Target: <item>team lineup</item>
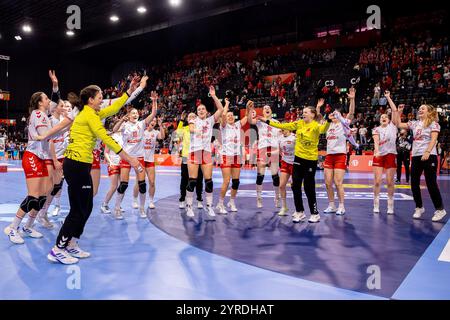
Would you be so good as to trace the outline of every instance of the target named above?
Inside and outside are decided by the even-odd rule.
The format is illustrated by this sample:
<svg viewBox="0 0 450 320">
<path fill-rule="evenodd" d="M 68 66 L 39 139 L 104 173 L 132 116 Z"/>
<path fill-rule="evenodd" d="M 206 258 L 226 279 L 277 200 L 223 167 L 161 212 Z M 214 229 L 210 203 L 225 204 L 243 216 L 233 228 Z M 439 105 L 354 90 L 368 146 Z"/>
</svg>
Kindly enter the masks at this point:
<svg viewBox="0 0 450 320">
<path fill-rule="evenodd" d="M 60 202 L 66 180 L 70 210 L 47 257 L 50 261 L 71 265 L 91 255 L 78 244 L 93 208 L 93 199 L 97 194 L 100 182 L 100 158 L 102 151 L 108 165 L 109 189 L 99 209 L 104 214 L 111 214 L 117 221 L 126 218 L 126 211 L 122 209 L 122 203 L 129 186 L 131 169 L 135 170 L 136 182 L 133 188 L 133 208 L 139 210 L 140 218 L 147 219 L 147 210 L 156 208 L 154 199 L 156 191 L 155 150 L 158 140 L 165 139 L 164 114 L 158 115 L 158 94 L 153 90 L 151 96 L 151 112 L 141 120 L 137 109 L 131 107 L 126 115 L 113 124 L 111 132 L 105 129 L 105 119 L 118 113 L 123 107 L 131 104 L 147 86 L 147 75 L 133 78 L 127 91 L 119 98 L 103 100 L 102 89 L 93 85 L 84 88 L 79 95 L 69 93 L 66 101 L 61 98 L 58 80 L 54 71 L 49 71 L 53 87 L 50 99 L 44 92 L 35 92 L 30 99 L 30 116 L 28 122 L 28 144 L 22 163 L 26 179 L 27 193 L 13 221 L 3 232 L 13 244 L 24 244 L 24 237 L 43 238 L 42 234 L 35 229 L 35 222 L 47 229 L 55 228 L 47 215 L 59 216 Z M 199 103 L 194 114 L 183 112 L 179 119 L 176 134 L 182 142 L 182 153 L 179 207 L 190 218 L 194 217 L 194 192 L 198 208 L 203 208 L 203 183 L 205 191 L 206 205 L 204 209 L 209 220 L 215 220 L 216 214 L 236 213 L 241 169 L 243 165 L 247 137 L 253 138 L 257 152 L 256 207 L 262 208 L 263 183 L 266 171 L 270 171 L 274 192 L 274 204 L 279 216 L 289 216 L 286 188 L 290 180 L 294 198 L 293 222 L 317 223 L 321 220 L 316 198 L 316 172 L 318 165 L 320 136 L 325 135 L 327 140 L 324 167 L 325 184 L 329 203 L 323 212 L 329 214 L 346 215 L 345 202 L 344 178 L 347 168 L 347 143 L 356 149 L 360 147 L 353 137 L 349 126 L 356 110 L 356 90 L 352 87 L 348 94 L 349 105 L 347 114 L 337 110 L 321 113 L 325 101 L 319 98 L 316 107 L 304 107 L 302 119 L 292 122 L 279 122 L 273 116 L 271 107 L 267 105 L 262 108 L 262 115 L 258 115 L 253 101 L 246 101 L 245 117 L 237 118 L 230 108 L 228 97 L 222 100 L 217 97 L 215 88 L 211 86 L 208 93 L 215 106 L 215 112 L 209 113 L 205 104 Z M 446 214 L 437 181 L 438 162 L 436 144 L 440 129 L 435 108 L 429 104 L 420 106 L 417 119 L 403 124 L 400 119 L 404 106 L 396 105 L 386 90 L 385 95 L 391 111 L 381 116 L 380 125 L 373 130 L 374 144 L 373 170 L 374 174 L 374 191 L 373 214 L 380 214 L 380 192 L 384 173 L 387 186 L 387 214 L 395 214 L 394 178 L 397 168 L 397 138 L 399 130 L 411 130 L 413 136 L 412 153 L 411 188 L 415 204 L 414 219 L 420 219 L 425 212 L 422 201 L 420 182 L 422 172 L 435 210 L 431 221 L 441 221 Z M 213 200 L 213 140 L 220 151 L 220 164 L 223 180 L 217 202 Z M 303 202 L 303 187 L 306 196 L 310 214 L 308 219 Z M 229 191 L 231 199 L 225 204 L 225 197 Z M 52 204 L 56 207 L 50 214 L 48 210 Z M 336 190 L 338 205 L 334 202 Z"/>
</svg>

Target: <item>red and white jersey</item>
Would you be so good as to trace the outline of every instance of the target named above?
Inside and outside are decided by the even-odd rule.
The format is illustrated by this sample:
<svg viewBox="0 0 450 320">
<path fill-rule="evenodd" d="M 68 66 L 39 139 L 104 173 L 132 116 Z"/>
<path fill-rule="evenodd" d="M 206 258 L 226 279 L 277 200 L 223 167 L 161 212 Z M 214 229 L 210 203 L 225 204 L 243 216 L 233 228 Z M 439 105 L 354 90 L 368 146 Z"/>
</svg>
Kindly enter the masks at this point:
<svg viewBox="0 0 450 320">
<path fill-rule="evenodd" d="M 56 157 L 58 159 L 64 158 L 64 153 L 69 143 L 69 139 L 70 127 L 65 129 L 51 139 L 54 145 Z M 51 119 L 52 128 L 53 127 L 59 124 L 64 118 L 63 116 L 59 119 L 53 116 Z M 72 118 L 72 115 L 67 116 L 73 119 L 74 119 L 74 117 Z"/>
<path fill-rule="evenodd" d="M 295 149 L 296 137 L 294 134 L 290 134 L 290 135 L 286 137 L 283 134 L 279 139 L 279 143 L 282 160 L 283 161 L 289 164 L 293 164 L 295 156 Z"/>
<path fill-rule="evenodd" d="M 44 134 L 47 131 L 51 129 L 51 122 L 46 113 L 39 110 L 33 110 L 30 117 L 29 121 L 28 130 L 28 145 L 26 151 L 30 152 L 34 154 L 39 158 L 44 160 L 46 159 L 50 159 L 49 150 L 49 140 L 37 141 L 34 140 L 36 136 Z"/>
<path fill-rule="evenodd" d="M 241 155 L 241 122 L 239 121 L 231 125 L 227 123 L 225 126 L 221 126 L 221 135 L 222 139 L 221 154 L 223 155 L 230 156 Z"/>
<path fill-rule="evenodd" d="M 396 142 L 398 130 L 396 126 L 391 122 L 385 127 L 379 126 L 372 130 L 372 135 L 379 135 L 379 152 L 380 156 L 391 154 L 397 154 Z"/>
<path fill-rule="evenodd" d="M 160 131 L 154 129 L 151 131 L 145 130 L 144 135 L 144 161 L 149 162 L 154 162 L 154 159 L 155 149 L 158 137 L 160 133 Z"/>
<path fill-rule="evenodd" d="M 281 130 L 270 126 L 264 122 L 258 121 L 256 125 L 258 129 L 258 137 L 259 135 L 258 144 L 258 149 L 266 148 L 270 147 L 273 149 L 278 149 L 279 143 L 279 138 L 281 135 Z"/>
<path fill-rule="evenodd" d="M 124 123 L 122 127 L 122 131 L 123 148 L 130 156 L 135 157 L 144 157 L 144 133 L 146 126 L 145 121 L 143 120 L 135 123 L 129 122 Z"/>
<path fill-rule="evenodd" d="M 347 137 L 345 133 L 344 128 L 341 122 L 331 122 L 328 130 L 326 134 L 327 144 L 327 148 L 326 150 L 328 155 L 335 154 L 343 154 L 347 153 L 347 142 L 346 144 Z M 346 119 L 347 123 L 349 124 L 352 122 L 348 119 Z"/>
<path fill-rule="evenodd" d="M 409 121 L 407 125 L 409 129 L 413 131 L 413 137 L 412 156 L 420 156 L 424 155 L 425 151 L 426 151 L 431 140 L 431 132 L 440 132 L 440 125 L 434 121 L 425 129 L 423 121 Z M 433 147 L 430 153 L 432 155 L 437 155 L 436 147 Z"/>
<path fill-rule="evenodd" d="M 203 120 L 198 117 L 188 123 L 195 125 L 195 132 L 190 134 L 190 152 L 194 152 L 196 151 L 203 150 L 211 153 L 211 140 L 213 132 L 213 128 L 215 121 L 214 115 Z"/>
<path fill-rule="evenodd" d="M 108 154 L 110 158 L 111 162 L 111 164 L 115 166 L 119 166 L 120 162 L 121 159 L 119 155 L 114 152 L 110 150 L 107 151 L 109 151 Z M 115 133 L 114 132 L 111 136 L 118 144 L 122 146 L 122 140 L 120 131 Z"/>
</svg>

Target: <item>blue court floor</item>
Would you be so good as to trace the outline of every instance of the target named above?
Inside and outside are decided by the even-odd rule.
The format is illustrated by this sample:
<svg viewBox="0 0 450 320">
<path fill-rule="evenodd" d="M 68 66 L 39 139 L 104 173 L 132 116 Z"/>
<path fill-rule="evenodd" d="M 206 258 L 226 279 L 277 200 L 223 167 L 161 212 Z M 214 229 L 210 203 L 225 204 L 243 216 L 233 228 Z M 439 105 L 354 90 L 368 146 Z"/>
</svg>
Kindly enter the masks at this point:
<svg viewBox="0 0 450 320">
<path fill-rule="evenodd" d="M 273 202 L 273 191 L 269 175 L 266 175 L 263 198 L 264 209 L 257 209 L 254 187 L 256 172 L 251 170 L 242 171 L 240 193 L 237 200 L 239 212 L 218 216 L 216 221 L 209 221 L 201 209 L 197 211 L 195 218 L 189 219 L 178 207 L 179 167 L 157 167 L 156 209 L 148 212 L 148 219 L 140 219 L 136 210 L 131 209 L 131 187 L 124 200 L 125 220 L 117 221 L 110 215 L 103 215 L 98 210 L 109 185 L 104 166 L 99 192 L 94 201 L 94 210 L 79 245 L 93 254 L 73 267 L 49 263 L 45 257 L 54 242 L 63 217 L 57 218 L 58 228 L 50 231 L 37 227 L 44 235 L 43 239 L 27 239 L 24 245 L 12 245 L 2 231 L 0 238 L 0 299 L 275 299 L 450 299 L 450 226 L 447 215 L 442 223 L 432 223 L 431 218 L 434 211 L 425 186 L 422 190 L 426 211 L 422 220 L 412 220 L 414 204 L 409 186 L 402 184 L 396 187 L 395 216 L 386 216 L 386 195 L 382 196 L 381 215 L 372 215 L 372 185 L 371 174 L 346 174 L 346 216 L 322 215 L 319 224 L 293 224 L 290 217 L 278 217 Z M 20 203 L 26 194 L 25 181 L 20 162 L 10 161 L 7 173 L 0 173 L 0 230 L 11 222 Z M 319 210 L 325 209 L 327 202 L 322 173 L 318 171 L 316 189 Z M 450 180 L 448 176 L 441 176 L 439 183 L 446 207 L 450 210 Z M 214 170 L 215 200 L 221 183 L 221 170 Z M 62 216 L 68 213 L 68 200 L 65 192 L 62 198 Z M 288 191 L 288 206 L 293 209 L 292 193 Z"/>
</svg>

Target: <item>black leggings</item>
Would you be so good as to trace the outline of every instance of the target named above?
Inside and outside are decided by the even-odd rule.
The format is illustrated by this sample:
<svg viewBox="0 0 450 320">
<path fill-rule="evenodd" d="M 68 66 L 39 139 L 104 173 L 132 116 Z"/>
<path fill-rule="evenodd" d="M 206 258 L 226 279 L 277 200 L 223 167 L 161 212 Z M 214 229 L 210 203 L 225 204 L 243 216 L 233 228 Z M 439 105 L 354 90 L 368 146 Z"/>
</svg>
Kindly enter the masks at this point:
<svg viewBox="0 0 450 320">
<path fill-rule="evenodd" d="M 437 170 L 438 164 L 436 155 L 430 155 L 428 161 L 422 161 L 420 156 L 412 157 L 411 180 L 411 189 L 413 193 L 414 200 L 417 208 L 422 208 L 423 205 L 420 187 L 420 179 L 423 171 L 424 172 L 426 184 L 431 198 L 434 206 L 436 210 L 440 210 L 444 209 L 442 199 L 437 182 Z"/>
<path fill-rule="evenodd" d="M 180 195 L 180 197 L 179 201 L 185 201 L 186 194 L 186 190 L 189 180 L 189 175 L 187 163 L 187 159 L 183 157 L 181 167 Z M 203 174 L 200 166 L 199 165 L 198 174 L 198 175 L 196 187 L 197 201 L 203 201 L 202 199 L 203 183 Z"/>
<path fill-rule="evenodd" d="M 304 183 L 305 194 L 306 194 L 308 201 L 309 207 L 311 214 L 318 214 L 315 187 L 315 175 L 317 167 L 317 160 L 307 160 L 300 158 L 296 156 L 294 160 L 292 180 L 293 180 L 292 187 L 294 198 L 296 212 L 304 212 L 304 209 L 302 197 L 302 183 Z"/>
<path fill-rule="evenodd" d="M 397 180 L 401 180 L 401 175 L 402 167 L 403 163 L 405 167 L 406 181 L 409 182 L 410 170 L 410 152 L 398 152 L 397 157 Z"/>
<path fill-rule="evenodd" d="M 73 237 L 80 239 L 93 208 L 93 185 L 90 173 L 91 169 L 91 164 L 76 161 L 66 158 L 63 164 L 63 171 L 68 187 L 68 192 L 70 207 L 69 213 L 65 220 L 57 238 L 56 245 L 61 249 L 65 248 Z"/>
</svg>

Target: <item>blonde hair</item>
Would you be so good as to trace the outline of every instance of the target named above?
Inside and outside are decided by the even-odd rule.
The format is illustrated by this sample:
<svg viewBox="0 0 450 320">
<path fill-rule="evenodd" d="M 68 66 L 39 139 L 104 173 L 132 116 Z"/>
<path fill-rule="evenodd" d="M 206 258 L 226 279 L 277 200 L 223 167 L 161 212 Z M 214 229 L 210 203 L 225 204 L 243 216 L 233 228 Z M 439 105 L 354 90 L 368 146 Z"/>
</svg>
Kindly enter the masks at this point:
<svg viewBox="0 0 450 320">
<path fill-rule="evenodd" d="M 305 109 L 309 109 L 311 112 L 312 114 L 313 112 L 314 116 L 313 120 L 318 120 L 319 116 L 318 116 L 316 108 L 315 108 L 311 106 L 307 106 L 306 108 L 305 106 Z"/>
<path fill-rule="evenodd" d="M 426 107 L 428 112 L 426 117 L 423 121 L 425 129 L 426 128 L 430 126 L 432 122 L 436 121 L 438 120 L 438 116 L 436 108 L 431 105 L 425 104 L 427 105 L 422 105 Z"/>
</svg>

